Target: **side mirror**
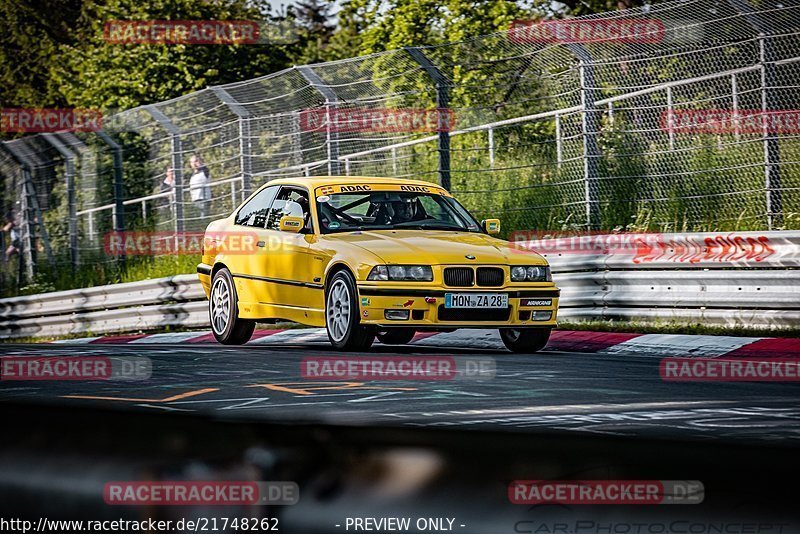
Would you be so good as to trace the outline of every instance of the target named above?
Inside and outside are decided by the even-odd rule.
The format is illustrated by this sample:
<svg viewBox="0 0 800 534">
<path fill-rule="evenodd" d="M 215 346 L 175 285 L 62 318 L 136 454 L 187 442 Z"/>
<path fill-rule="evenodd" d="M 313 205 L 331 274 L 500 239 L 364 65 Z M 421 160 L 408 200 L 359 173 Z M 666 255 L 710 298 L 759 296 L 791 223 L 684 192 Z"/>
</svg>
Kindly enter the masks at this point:
<svg viewBox="0 0 800 534">
<path fill-rule="evenodd" d="M 282 216 L 279 221 L 279 227 L 280 231 L 295 233 L 299 233 L 304 225 L 304 220 L 302 217 L 286 216 Z"/>
<path fill-rule="evenodd" d="M 500 234 L 500 219 L 486 219 L 481 222 L 481 224 L 484 230 L 489 234 Z"/>
</svg>

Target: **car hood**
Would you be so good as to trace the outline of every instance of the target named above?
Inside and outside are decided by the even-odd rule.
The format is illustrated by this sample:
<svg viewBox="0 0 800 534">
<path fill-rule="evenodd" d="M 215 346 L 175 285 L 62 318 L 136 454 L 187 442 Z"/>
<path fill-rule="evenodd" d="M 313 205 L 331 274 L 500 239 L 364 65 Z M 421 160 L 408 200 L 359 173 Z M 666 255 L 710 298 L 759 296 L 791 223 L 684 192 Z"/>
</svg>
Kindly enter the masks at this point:
<svg viewBox="0 0 800 534">
<path fill-rule="evenodd" d="M 374 231 L 351 232 L 327 235 L 329 239 L 357 246 L 378 256 L 387 264 L 506 264 L 512 263 L 547 264 L 543 257 L 533 252 L 514 248 L 512 243 L 483 234 L 462 232 L 444 231 L 396 230 L 378 230 Z M 465 256 L 474 256 L 474 260 Z"/>
</svg>

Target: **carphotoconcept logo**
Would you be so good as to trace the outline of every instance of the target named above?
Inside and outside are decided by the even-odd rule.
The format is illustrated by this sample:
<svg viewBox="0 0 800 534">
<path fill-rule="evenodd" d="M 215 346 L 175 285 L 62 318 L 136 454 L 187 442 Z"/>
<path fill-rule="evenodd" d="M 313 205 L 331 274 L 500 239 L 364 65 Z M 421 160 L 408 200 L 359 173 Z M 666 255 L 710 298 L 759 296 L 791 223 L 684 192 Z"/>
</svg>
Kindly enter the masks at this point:
<svg viewBox="0 0 800 534">
<path fill-rule="evenodd" d="M 382 133 L 417 133 L 448 132 L 454 130 L 456 121 L 455 112 L 450 108 L 427 109 L 405 108 L 357 108 L 337 109 L 315 108 L 301 111 L 299 117 L 301 130 L 307 132 L 325 132 L 329 131 L 343 133 L 365 132 Z"/>
<path fill-rule="evenodd" d="M 32 357 L 2 356 L 0 360 L 0 381 L 71 381 L 94 380 L 145 380 L 150 378 L 152 373 L 152 362 L 148 357 L 96 356 L 70 356 L 66 357 L 56 356 L 41 357 L 37 356 Z"/>
<path fill-rule="evenodd" d="M 2 108 L 0 112 L 0 132 L 29 133 L 78 132 L 95 132 L 101 130 L 103 126 L 103 113 L 96 109 L 72 108 Z"/>
<path fill-rule="evenodd" d="M 619 505 L 700 504 L 704 498 L 704 487 L 701 481 L 693 480 L 520 480 L 514 480 L 508 487 L 508 499 L 514 504 L 536 505 L 541 504 Z"/>
<path fill-rule="evenodd" d="M 643 43 L 657 43 L 664 40 L 665 30 L 663 22 L 657 19 L 618 18 L 609 20 L 599 19 L 590 20 L 580 19 L 569 19 L 542 21 L 524 20 L 517 20 L 513 21 L 508 31 L 509 40 L 515 43 L 612 43 L 624 44 Z"/>
<path fill-rule="evenodd" d="M 371 357 L 321 356 L 304 358 L 301 362 L 301 375 L 304 379 L 319 380 L 425 380 L 490 379 L 495 377 L 496 367 L 495 359 L 488 357 L 464 357 L 442 356 L 420 357 Z"/>
</svg>

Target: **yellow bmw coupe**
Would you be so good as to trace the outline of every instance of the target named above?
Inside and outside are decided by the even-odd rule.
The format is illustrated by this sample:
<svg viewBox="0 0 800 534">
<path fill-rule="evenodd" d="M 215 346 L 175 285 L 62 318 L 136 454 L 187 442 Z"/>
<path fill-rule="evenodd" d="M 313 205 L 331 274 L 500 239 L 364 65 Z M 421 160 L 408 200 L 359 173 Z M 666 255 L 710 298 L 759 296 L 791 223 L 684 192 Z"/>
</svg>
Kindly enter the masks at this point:
<svg viewBox="0 0 800 534">
<path fill-rule="evenodd" d="M 432 183 L 386 178 L 346 177 L 275 179 L 259 189 L 228 217 L 211 223 L 205 233 L 202 261 L 196 269 L 208 299 L 212 334 L 223 344 L 243 344 L 251 338 L 256 322 L 286 320 L 326 328 L 331 344 L 341 350 L 367 350 L 377 337 L 384 344 L 405 344 L 419 331 L 450 331 L 460 328 L 498 328 L 505 346 L 513 352 L 536 352 L 544 347 L 556 322 L 559 291 L 554 285 L 547 261 L 538 254 L 514 248 L 509 242 L 490 236 L 499 233 L 500 223 L 497 219 L 476 220 L 448 191 Z"/>
</svg>

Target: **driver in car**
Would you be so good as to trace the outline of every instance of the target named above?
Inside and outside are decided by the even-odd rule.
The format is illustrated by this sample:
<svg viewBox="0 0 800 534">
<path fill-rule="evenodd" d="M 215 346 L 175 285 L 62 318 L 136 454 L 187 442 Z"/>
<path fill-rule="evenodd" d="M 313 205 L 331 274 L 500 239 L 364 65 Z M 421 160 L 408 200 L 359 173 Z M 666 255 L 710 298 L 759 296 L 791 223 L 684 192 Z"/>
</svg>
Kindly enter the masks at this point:
<svg viewBox="0 0 800 534">
<path fill-rule="evenodd" d="M 422 220 L 427 218 L 424 209 L 421 205 L 418 198 L 403 198 L 393 195 L 388 202 L 382 203 L 376 216 L 376 223 L 381 224 L 399 224 L 414 221 Z"/>
</svg>

